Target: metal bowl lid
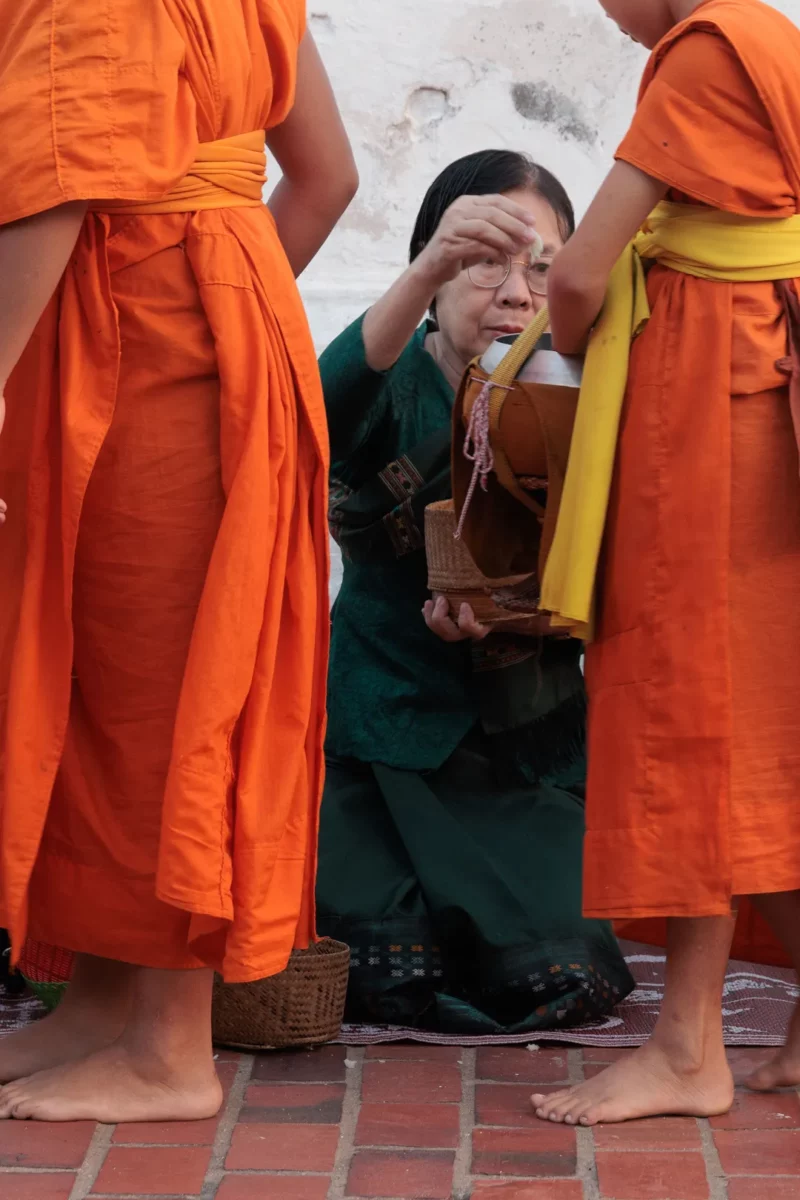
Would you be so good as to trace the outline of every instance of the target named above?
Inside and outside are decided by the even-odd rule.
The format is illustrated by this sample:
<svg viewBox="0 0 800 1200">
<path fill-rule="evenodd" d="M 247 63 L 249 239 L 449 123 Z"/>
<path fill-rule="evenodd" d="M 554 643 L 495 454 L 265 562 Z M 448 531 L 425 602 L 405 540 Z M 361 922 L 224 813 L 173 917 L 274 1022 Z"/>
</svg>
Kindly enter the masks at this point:
<svg viewBox="0 0 800 1200">
<path fill-rule="evenodd" d="M 574 388 L 580 387 L 582 375 L 583 359 L 577 356 L 563 356 L 552 350 L 552 344 L 549 334 L 545 334 L 517 376 L 517 380 L 522 383 L 537 383 Z M 487 350 L 481 360 L 481 368 L 490 375 L 495 371 L 516 340 L 516 336 L 507 336 L 495 341 Z"/>
</svg>

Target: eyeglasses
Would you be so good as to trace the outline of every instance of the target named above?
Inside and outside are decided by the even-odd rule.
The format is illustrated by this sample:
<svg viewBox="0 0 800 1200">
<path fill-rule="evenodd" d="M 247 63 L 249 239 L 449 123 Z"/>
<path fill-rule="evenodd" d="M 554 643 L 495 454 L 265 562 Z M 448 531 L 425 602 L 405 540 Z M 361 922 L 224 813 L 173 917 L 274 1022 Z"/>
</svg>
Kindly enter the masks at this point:
<svg viewBox="0 0 800 1200">
<path fill-rule="evenodd" d="M 472 284 L 481 289 L 498 289 L 508 280 L 513 265 L 520 265 L 526 268 L 526 276 L 529 289 L 532 294 L 542 296 L 547 295 L 547 280 L 551 261 L 538 259 L 533 264 L 525 260 L 513 260 L 508 256 L 489 257 L 467 268 L 467 274 Z"/>
</svg>

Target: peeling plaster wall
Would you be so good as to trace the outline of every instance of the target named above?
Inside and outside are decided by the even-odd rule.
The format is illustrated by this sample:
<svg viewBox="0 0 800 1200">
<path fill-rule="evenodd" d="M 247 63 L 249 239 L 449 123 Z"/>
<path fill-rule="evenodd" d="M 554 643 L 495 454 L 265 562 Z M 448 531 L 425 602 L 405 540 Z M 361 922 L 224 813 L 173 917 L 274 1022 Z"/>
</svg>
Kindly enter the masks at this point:
<svg viewBox="0 0 800 1200">
<path fill-rule="evenodd" d="M 421 199 L 433 178 L 449 161 L 472 151 L 495 146 L 524 149 L 561 177 L 581 215 L 612 162 L 613 153 L 629 122 L 646 53 L 621 35 L 594 0 L 316 0 L 309 0 L 309 21 L 329 71 L 355 149 L 361 176 L 360 194 L 301 285 L 319 350 L 384 291 L 406 264 L 409 238 Z M 800 24 L 800 0 L 772 1 Z M 339 565 L 335 555 L 333 587 L 338 587 Z"/>
<path fill-rule="evenodd" d="M 619 34 L 594 0 L 391 0 L 309 0 L 309 20 L 333 82 L 355 150 L 361 176 L 360 193 L 326 248 L 301 282 L 319 348 L 380 294 L 405 265 L 409 237 L 422 196 L 439 170 L 460 155 L 492 146 L 525 149 L 560 176 L 582 211 L 608 167 L 632 108 L 645 54 Z"/>
<path fill-rule="evenodd" d="M 319 348 L 376 298 L 403 267 L 415 215 L 426 188 L 446 162 L 471 151 L 496 145 L 524 149 L 561 176 L 581 214 L 609 167 L 632 111 L 646 53 L 622 36 L 593 0 L 309 0 L 309 19 L 334 85 L 356 152 L 362 181 L 360 194 L 323 253 L 301 282 Z M 772 0 L 776 5 L 800 23 L 800 0 Z"/>
</svg>

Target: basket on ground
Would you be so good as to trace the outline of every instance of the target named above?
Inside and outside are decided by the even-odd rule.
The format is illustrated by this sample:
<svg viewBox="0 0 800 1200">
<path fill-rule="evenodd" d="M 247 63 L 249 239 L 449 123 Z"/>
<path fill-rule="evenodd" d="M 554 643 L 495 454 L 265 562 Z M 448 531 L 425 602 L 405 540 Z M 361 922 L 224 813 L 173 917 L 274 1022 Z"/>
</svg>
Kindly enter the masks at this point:
<svg viewBox="0 0 800 1200">
<path fill-rule="evenodd" d="M 307 950 L 294 952 L 285 971 L 273 977 L 247 984 L 225 984 L 217 977 L 214 987 L 212 1026 L 214 1041 L 219 1044 L 248 1049 L 262 1049 L 320 1045 L 335 1039 L 341 1031 L 349 972 L 350 951 L 346 945 L 326 938 Z M 23 947 L 19 969 L 33 991 L 49 1009 L 55 1008 L 62 997 L 71 976 L 74 956 L 68 951 L 29 939 Z"/>
<path fill-rule="evenodd" d="M 212 1029 L 215 1043 L 244 1050 L 262 1050 L 321 1045 L 333 1040 L 340 1034 L 344 1013 L 349 971 L 350 951 L 346 945 L 329 939 L 324 939 L 307 950 L 294 952 L 286 969 L 279 975 L 246 984 L 225 984 L 218 976 L 214 986 Z"/>
</svg>

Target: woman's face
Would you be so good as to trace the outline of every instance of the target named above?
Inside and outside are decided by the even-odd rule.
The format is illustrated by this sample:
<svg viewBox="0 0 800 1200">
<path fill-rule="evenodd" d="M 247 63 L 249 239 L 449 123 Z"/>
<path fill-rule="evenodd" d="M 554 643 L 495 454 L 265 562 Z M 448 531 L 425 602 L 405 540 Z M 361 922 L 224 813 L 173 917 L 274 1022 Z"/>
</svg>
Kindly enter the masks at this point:
<svg viewBox="0 0 800 1200">
<path fill-rule="evenodd" d="M 670 30 L 675 22 L 667 0 L 599 0 L 608 15 L 619 27 L 626 34 L 634 40 L 649 49 L 653 49 Z"/>
<path fill-rule="evenodd" d="M 440 334 L 465 365 L 475 357 L 483 354 L 498 337 L 522 332 L 534 316 L 546 303 L 546 296 L 533 294 L 529 287 L 523 253 L 512 266 L 507 281 L 496 289 L 484 289 L 474 286 L 465 270 L 440 289 L 436 297 L 436 315 Z M 508 197 L 524 207 L 535 217 L 537 230 L 544 244 L 540 274 L 563 245 L 556 216 L 550 205 L 538 194 L 526 189 L 507 192 Z"/>
</svg>

